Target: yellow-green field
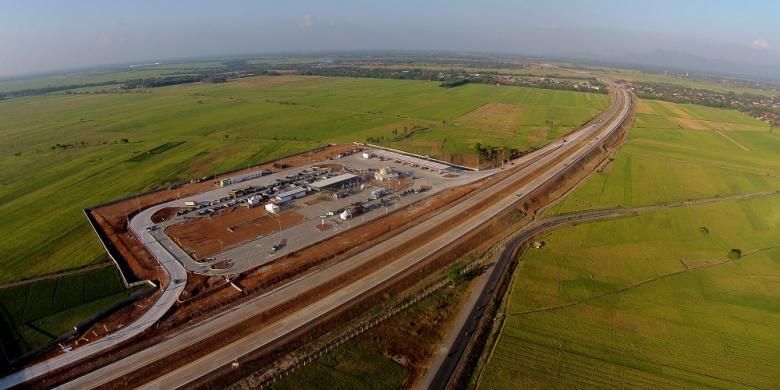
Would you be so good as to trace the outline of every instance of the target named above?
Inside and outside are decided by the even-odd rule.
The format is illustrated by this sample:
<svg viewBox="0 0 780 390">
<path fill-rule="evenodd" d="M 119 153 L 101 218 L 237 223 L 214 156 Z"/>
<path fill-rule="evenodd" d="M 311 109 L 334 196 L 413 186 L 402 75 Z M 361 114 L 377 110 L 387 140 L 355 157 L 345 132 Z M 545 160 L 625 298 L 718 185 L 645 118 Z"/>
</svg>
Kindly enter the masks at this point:
<svg viewBox="0 0 780 390">
<path fill-rule="evenodd" d="M 780 371 L 776 370 L 780 354 L 780 197 L 731 202 L 657 211 L 633 218 L 587 224 L 559 231 L 543 238 L 547 245 L 543 250 L 530 250 L 524 254 L 509 300 L 505 325 L 484 372 L 480 387 L 488 389 L 517 388 L 693 388 L 701 386 L 720 388 L 776 388 L 780 383 Z M 731 248 L 740 248 L 744 255 L 738 260 L 727 262 L 727 254 Z"/>
<path fill-rule="evenodd" d="M 0 283 L 38 276 L 87 264 L 102 255 L 102 250 L 81 211 L 85 207 L 187 179 L 241 167 L 332 142 L 365 141 L 367 137 L 383 138 L 386 145 L 437 156 L 469 156 L 476 142 L 524 149 L 540 145 L 589 119 L 607 104 L 607 96 L 563 91 L 474 85 L 445 89 L 436 82 L 291 76 L 287 77 L 255 77 L 222 84 L 200 84 L 182 85 L 128 93 L 85 95 L 50 95 L 0 101 L 0 204 L 0 254 Z M 463 120 L 468 114 L 486 105 L 517 106 L 504 112 L 510 128 L 495 130 L 491 125 Z M 393 134 L 416 125 L 428 128 L 402 140 L 393 141 Z"/>
<path fill-rule="evenodd" d="M 479 380 L 480 389 L 524 388 L 777 388 L 780 384 L 780 246 L 780 195 L 766 197 L 657 210 L 636 216 L 569 227 L 544 236 L 545 248 L 525 250 L 508 298 L 504 326 Z M 741 126 L 740 114 L 666 103 L 641 102 L 635 128 L 610 169 L 593 177 L 556 209 L 568 212 L 591 208 L 654 204 L 690 198 L 779 189 L 780 140 L 779 136 Z M 737 128 L 723 131 L 751 151 L 747 152 L 713 131 L 647 126 L 655 115 L 666 121 L 676 121 L 686 113 L 714 123 L 734 123 Z M 729 259 L 731 249 L 740 249 L 742 258 Z"/>
<path fill-rule="evenodd" d="M 626 141 L 612 163 L 593 177 L 574 193 L 549 210 L 548 215 L 594 209 L 637 206 L 692 199 L 780 189 L 780 134 L 770 133 L 765 124 L 735 111 L 656 101 L 642 101 L 638 104 L 635 123 Z"/>
</svg>

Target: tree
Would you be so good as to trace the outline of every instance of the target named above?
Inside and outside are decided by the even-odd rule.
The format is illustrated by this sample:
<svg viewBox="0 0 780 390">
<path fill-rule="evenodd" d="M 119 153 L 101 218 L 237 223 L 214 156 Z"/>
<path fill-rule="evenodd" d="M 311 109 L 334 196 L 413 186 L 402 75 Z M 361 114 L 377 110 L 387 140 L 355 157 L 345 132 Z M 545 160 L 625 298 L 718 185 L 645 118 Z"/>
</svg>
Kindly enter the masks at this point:
<svg viewBox="0 0 780 390">
<path fill-rule="evenodd" d="M 447 276 L 450 281 L 453 285 L 456 285 L 464 280 L 465 278 L 462 272 L 465 266 L 460 262 L 456 262 L 450 266 L 447 272 Z"/>
</svg>

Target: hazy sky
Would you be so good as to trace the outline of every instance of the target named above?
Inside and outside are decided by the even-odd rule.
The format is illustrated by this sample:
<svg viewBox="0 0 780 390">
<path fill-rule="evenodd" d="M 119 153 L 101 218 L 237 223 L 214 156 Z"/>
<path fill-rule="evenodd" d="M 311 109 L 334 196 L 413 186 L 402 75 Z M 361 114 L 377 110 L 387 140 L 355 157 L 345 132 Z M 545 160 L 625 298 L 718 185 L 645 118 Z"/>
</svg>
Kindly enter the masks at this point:
<svg viewBox="0 0 780 390">
<path fill-rule="evenodd" d="M 780 66 L 780 1 L 629 1 L 556 1 L 455 1 L 407 0 L 379 1 L 160 1 L 0 0 L 0 77 L 83 66 L 171 59 L 187 57 L 257 53 L 281 51 L 373 49 L 420 49 L 486 51 L 535 55 L 622 59 L 636 58 L 660 50 L 735 62 Z"/>
</svg>

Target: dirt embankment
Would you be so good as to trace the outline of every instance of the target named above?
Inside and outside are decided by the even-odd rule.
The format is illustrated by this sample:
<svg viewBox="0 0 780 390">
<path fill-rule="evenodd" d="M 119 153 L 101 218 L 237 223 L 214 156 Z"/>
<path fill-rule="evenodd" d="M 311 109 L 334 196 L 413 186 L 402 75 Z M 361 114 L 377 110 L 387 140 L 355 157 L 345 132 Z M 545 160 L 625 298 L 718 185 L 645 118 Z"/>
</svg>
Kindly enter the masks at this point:
<svg viewBox="0 0 780 390">
<path fill-rule="evenodd" d="M 185 209 L 184 208 L 178 207 L 167 207 L 162 209 L 161 209 L 154 213 L 151 217 L 152 223 L 160 223 L 169 220 L 179 212 Z"/>
</svg>

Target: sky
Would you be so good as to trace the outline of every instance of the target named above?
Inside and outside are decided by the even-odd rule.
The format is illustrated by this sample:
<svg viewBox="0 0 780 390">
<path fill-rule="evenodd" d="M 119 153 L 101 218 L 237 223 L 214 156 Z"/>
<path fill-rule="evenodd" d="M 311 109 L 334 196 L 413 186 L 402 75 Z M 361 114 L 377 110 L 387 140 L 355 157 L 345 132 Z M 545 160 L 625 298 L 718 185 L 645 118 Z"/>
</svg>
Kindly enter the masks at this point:
<svg viewBox="0 0 780 390">
<path fill-rule="evenodd" d="M 399 0 L 374 2 L 341 0 L 317 1 L 274 0 L 270 1 L 172 1 L 0 0 L 0 77 L 5 77 L 97 65 L 169 60 L 184 58 L 297 51 L 402 50 L 470 51 L 655 64 L 671 63 L 698 66 L 726 64 L 735 69 L 780 69 L 780 1 L 622 0 L 583 1 L 573 0 L 515 1 Z"/>
</svg>

